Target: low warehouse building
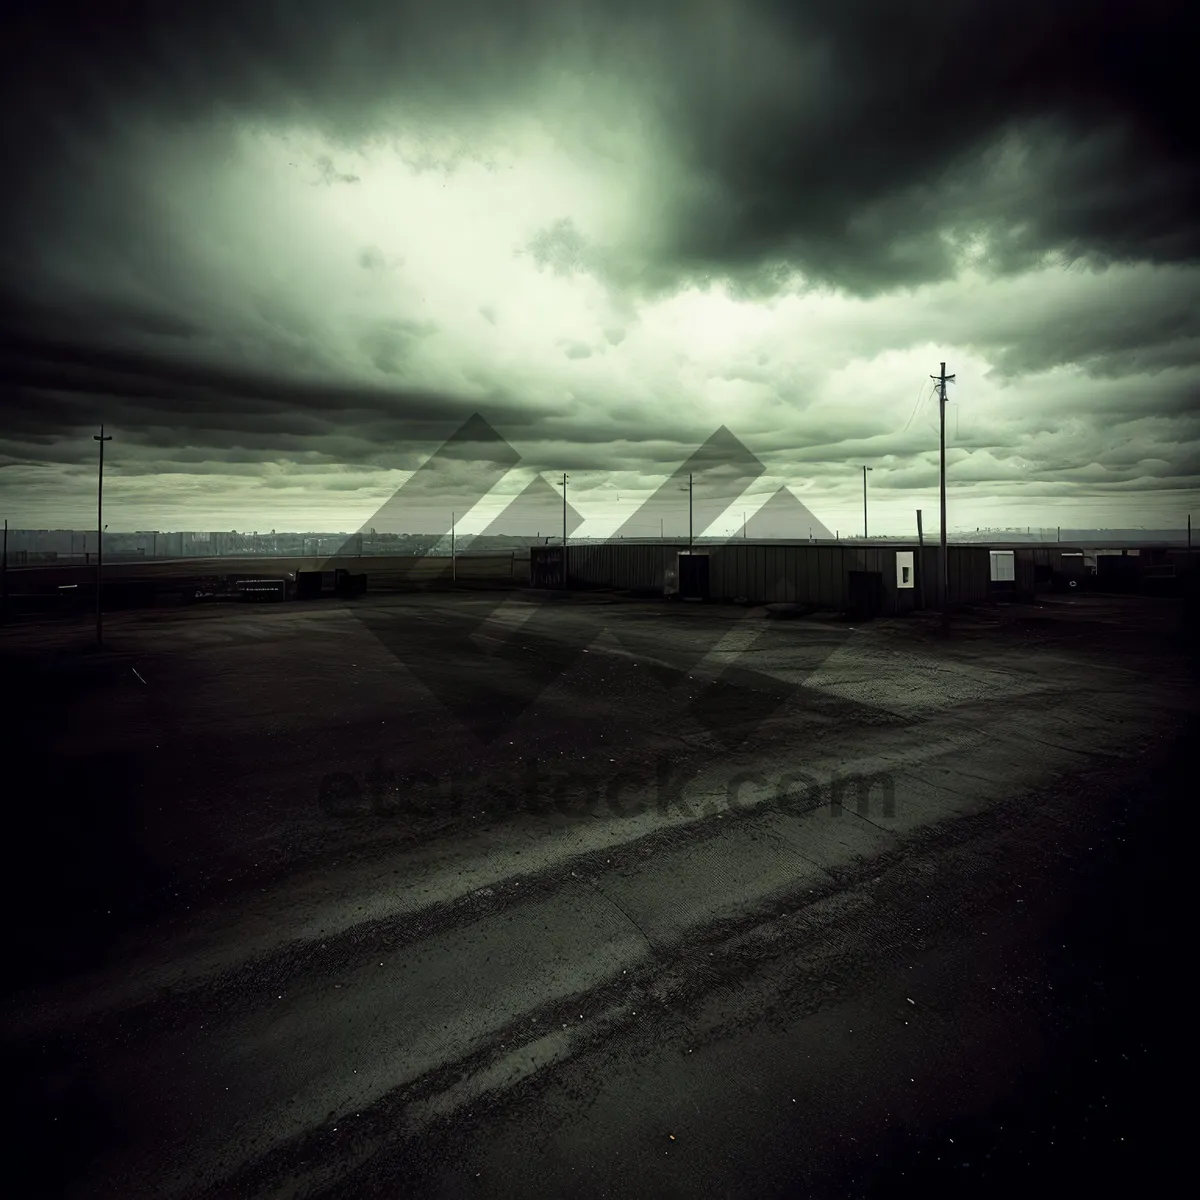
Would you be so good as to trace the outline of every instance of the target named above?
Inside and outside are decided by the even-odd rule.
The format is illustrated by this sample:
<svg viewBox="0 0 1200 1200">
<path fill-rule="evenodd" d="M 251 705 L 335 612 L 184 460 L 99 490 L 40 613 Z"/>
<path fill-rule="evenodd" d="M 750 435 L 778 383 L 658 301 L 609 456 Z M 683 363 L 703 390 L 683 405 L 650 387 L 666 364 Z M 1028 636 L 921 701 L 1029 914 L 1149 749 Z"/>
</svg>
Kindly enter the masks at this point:
<svg viewBox="0 0 1200 1200">
<path fill-rule="evenodd" d="M 678 594 L 722 602 L 793 603 L 866 615 L 896 615 L 940 604 L 939 548 L 903 544 L 870 546 L 735 542 L 688 547 L 658 543 L 613 543 L 567 547 L 567 587 L 572 588 L 604 588 L 662 595 Z M 987 601 L 990 590 L 990 555 L 987 547 L 949 546 L 947 562 L 948 599 L 951 605 Z M 536 587 L 562 587 L 563 547 L 534 547 L 531 552 L 531 584 Z"/>
</svg>

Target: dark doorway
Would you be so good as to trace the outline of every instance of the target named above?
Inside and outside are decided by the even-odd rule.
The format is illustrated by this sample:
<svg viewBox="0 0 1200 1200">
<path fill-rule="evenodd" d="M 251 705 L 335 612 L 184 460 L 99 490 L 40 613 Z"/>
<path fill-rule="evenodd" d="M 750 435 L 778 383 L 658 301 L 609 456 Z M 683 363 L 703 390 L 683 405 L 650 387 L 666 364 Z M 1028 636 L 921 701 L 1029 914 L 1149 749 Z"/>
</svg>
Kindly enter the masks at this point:
<svg viewBox="0 0 1200 1200">
<path fill-rule="evenodd" d="M 679 593 L 682 599 L 707 600 L 709 596 L 709 555 L 685 554 L 678 555 L 679 583 Z"/>
<path fill-rule="evenodd" d="M 856 620 L 869 620 L 882 613 L 884 592 L 882 572 L 849 571 L 848 610 L 851 617 Z"/>
</svg>

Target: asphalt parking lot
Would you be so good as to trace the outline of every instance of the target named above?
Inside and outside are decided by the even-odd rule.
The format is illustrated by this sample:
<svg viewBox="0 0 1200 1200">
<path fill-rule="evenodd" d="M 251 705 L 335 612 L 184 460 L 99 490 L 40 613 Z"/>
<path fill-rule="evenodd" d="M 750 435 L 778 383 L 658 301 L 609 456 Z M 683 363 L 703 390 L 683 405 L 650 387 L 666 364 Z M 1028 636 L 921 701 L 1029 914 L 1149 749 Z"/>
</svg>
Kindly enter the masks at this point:
<svg viewBox="0 0 1200 1200">
<path fill-rule="evenodd" d="M 1175 605 L 1103 596 L 961 613 L 947 638 L 925 621 L 769 620 L 764 611 L 516 592 L 371 597 L 361 602 L 112 614 L 105 651 L 89 650 L 86 626 L 4 630 L 4 667 L 16 708 L 5 761 L 20 766 L 10 901 L 26 915 L 10 953 L 12 1036 L 29 1095 L 27 1140 L 53 1158 L 64 1194 L 276 1194 L 285 1176 L 298 1193 L 395 1194 L 397 1172 L 418 1171 L 430 1191 L 456 1195 L 458 1158 L 412 1157 L 414 1129 L 448 1148 L 471 1130 L 475 1107 L 511 1103 L 472 1143 L 487 1194 L 521 1194 L 517 1130 L 536 1128 L 563 1194 L 613 1194 L 647 1169 L 643 1152 L 571 1175 L 588 1148 L 565 1132 L 572 1094 L 628 1058 L 652 1008 L 684 1042 L 708 1021 L 716 1063 L 742 1028 L 750 1061 L 786 1063 L 794 1051 L 763 1038 L 764 991 L 731 1000 L 729 971 L 696 971 L 696 947 L 742 962 L 729 940 L 760 930 L 756 959 L 786 993 L 776 961 L 841 964 L 793 1032 L 864 1005 L 863 1027 L 894 960 L 871 955 L 886 928 L 893 945 L 924 902 L 913 886 L 938 878 L 930 980 L 963 959 L 1000 971 L 1004 954 L 973 958 L 996 917 L 978 886 L 980 862 L 1005 861 L 1005 896 L 1050 850 L 1031 830 L 1051 830 L 1071 855 L 1088 793 L 1063 781 L 1148 778 L 1146 763 L 1195 718 L 1194 663 Z M 928 1054 L 975 1078 L 1012 1029 L 994 1022 L 980 1044 L 928 1028 Z M 742 1167 L 741 1185 L 700 1154 L 712 1194 L 784 1194 L 787 1154 L 769 1181 Z M 813 1194 L 837 1175 L 828 1116 L 809 1125 Z M 599 1101 L 594 1144 L 628 1145 L 627 1117 L 613 1099 Z M 1036 925 L 1039 946 L 1080 897 L 1051 896 Z M 647 1079 L 683 1081 L 687 1069 L 642 1055 Z M 954 857 L 955 831 L 975 830 L 976 859 Z M 774 1137 L 794 1137 L 765 1120 L 752 1141 L 768 1154 Z M 371 1119 L 350 1150 L 330 1130 Z M 963 1112 L 1004 1088 L 962 1088 Z M 960 1115 L 943 1103 L 926 1117 L 938 1127 Z M 891 893 L 863 902 L 876 873 Z M 1020 931 L 1008 930 L 1012 955 L 1029 951 Z M 702 1137 L 728 1151 L 718 1121 Z M 1045 1059 L 1044 1030 L 1022 1025 Z M 835 921 L 815 905 L 849 905 Z"/>
</svg>

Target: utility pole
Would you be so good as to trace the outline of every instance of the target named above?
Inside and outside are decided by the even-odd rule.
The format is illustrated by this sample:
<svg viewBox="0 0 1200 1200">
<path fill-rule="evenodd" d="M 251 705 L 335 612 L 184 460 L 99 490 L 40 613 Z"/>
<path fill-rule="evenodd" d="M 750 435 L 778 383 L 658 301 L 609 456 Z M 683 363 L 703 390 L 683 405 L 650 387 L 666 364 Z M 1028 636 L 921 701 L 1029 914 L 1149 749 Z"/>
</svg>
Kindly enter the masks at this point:
<svg viewBox="0 0 1200 1200">
<path fill-rule="evenodd" d="M 939 578 L 940 586 L 940 603 L 943 629 L 948 625 L 948 573 L 947 550 L 946 483 L 945 438 L 945 406 L 947 402 L 947 385 L 955 379 L 954 375 L 947 375 L 945 369 L 946 363 L 942 362 L 939 376 L 930 376 L 938 381 L 939 394 L 940 434 L 940 519 L 941 517 Z"/>
<path fill-rule="evenodd" d="M 98 517 L 97 521 L 98 539 L 98 547 L 96 581 L 96 630 L 97 644 L 102 646 L 102 555 L 103 547 L 102 496 L 104 453 L 104 444 L 112 439 L 112 435 L 104 436 L 104 426 L 102 423 L 99 435 L 93 435 L 93 439 L 99 443 L 98 500 Z"/>
<path fill-rule="evenodd" d="M 565 591 L 568 583 L 568 545 L 567 540 L 568 536 L 567 529 L 567 492 L 569 476 L 564 472 L 562 483 L 563 491 L 562 536 L 562 586 Z"/>
<path fill-rule="evenodd" d="M 688 485 L 689 499 L 689 554 L 692 550 L 694 541 L 693 534 L 693 475 L 689 473 Z"/>
<path fill-rule="evenodd" d="M 455 530 L 456 514 L 452 512 L 451 547 L 452 573 L 452 583 L 456 583 L 456 559 Z"/>
<path fill-rule="evenodd" d="M 863 498 L 864 520 L 864 541 L 868 536 L 867 497 L 867 473 L 874 469 L 864 465 L 862 466 L 863 476 Z"/>
<path fill-rule="evenodd" d="M 922 510 L 918 509 L 916 513 L 918 538 L 918 562 L 916 571 L 918 592 L 918 604 L 922 611 L 925 607 L 924 572 L 924 552 L 922 514 Z"/>
</svg>

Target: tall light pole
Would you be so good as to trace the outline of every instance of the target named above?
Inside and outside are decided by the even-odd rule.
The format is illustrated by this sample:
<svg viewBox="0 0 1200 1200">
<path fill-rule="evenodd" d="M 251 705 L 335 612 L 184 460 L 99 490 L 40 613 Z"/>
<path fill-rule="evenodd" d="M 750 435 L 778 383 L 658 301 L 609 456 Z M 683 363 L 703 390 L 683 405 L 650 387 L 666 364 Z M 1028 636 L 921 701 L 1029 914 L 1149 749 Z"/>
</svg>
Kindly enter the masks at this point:
<svg viewBox="0 0 1200 1200">
<path fill-rule="evenodd" d="M 694 541 L 693 530 L 693 475 L 689 472 L 688 481 L 689 509 L 689 553 L 693 550 Z"/>
<path fill-rule="evenodd" d="M 867 493 L 867 473 L 874 469 L 864 465 L 862 466 L 863 478 L 863 498 L 864 520 L 864 541 L 868 536 Z"/>
<path fill-rule="evenodd" d="M 102 520 L 102 499 L 104 448 L 106 442 L 112 440 L 112 435 L 104 436 L 104 426 L 102 423 L 99 435 L 93 435 L 93 439 L 99 443 L 98 500 L 97 528 L 98 532 L 98 548 L 96 574 L 96 630 L 97 644 L 102 645 L 102 558 L 104 526 Z"/>
<path fill-rule="evenodd" d="M 568 584 L 568 566 L 567 559 L 568 555 L 567 510 L 567 492 L 569 475 L 564 472 L 562 481 L 563 495 L 562 526 L 562 586 L 565 591 Z"/>
<path fill-rule="evenodd" d="M 945 406 L 948 400 L 947 385 L 955 379 L 954 375 L 947 375 L 945 369 L 946 364 L 942 361 L 939 375 L 930 377 L 938 381 L 940 425 L 940 520 L 941 524 L 940 539 L 940 602 L 943 628 L 948 621 L 948 574 L 947 549 L 946 482 L 945 437 Z"/>
<path fill-rule="evenodd" d="M 683 485 L 678 486 L 680 491 L 687 490 L 689 498 L 689 504 L 688 508 L 689 516 L 689 553 L 693 547 L 693 475 L 689 473 L 686 490 Z"/>
</svg>

